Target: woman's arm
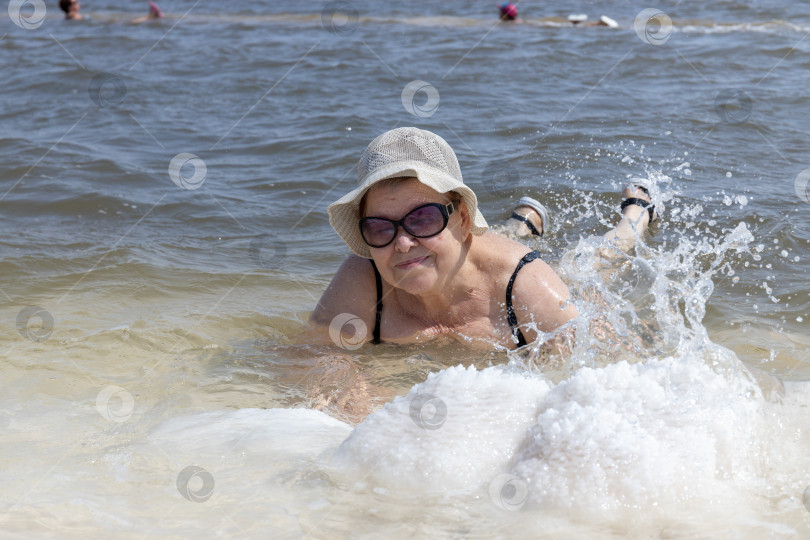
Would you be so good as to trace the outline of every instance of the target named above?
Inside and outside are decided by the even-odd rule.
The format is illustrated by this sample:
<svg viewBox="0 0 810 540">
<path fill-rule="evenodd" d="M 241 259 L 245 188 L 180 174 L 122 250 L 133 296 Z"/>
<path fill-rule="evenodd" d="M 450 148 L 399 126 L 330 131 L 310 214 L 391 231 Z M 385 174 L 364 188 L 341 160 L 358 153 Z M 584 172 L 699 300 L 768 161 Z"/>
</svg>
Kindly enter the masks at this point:
<svg viewBox="0 0 810 540">
<path fill-rule="evenodd" d="M 357 364 L 351 352 L 372 339 L 376 313 L 376 284 L 373 270 L 369 260 L 352 255 L 345 260 L 318 302 L 305 329 L 298 337 L 298 343 L 317 346 L 307 349 L 302 365 L 305 372 L 297 383 L 304 387 L 307 405 L 320 410 L 328 410 L 338 418 L 355 423 L 360 421 L 375 408 L 376 394 L 383 392 L 370 382 Z"/>
<path fill-rule="evenodd" d="M 532 323 L 543 332 L 552 332 L 572 319 L 577 316 L 577 310 L 570 301 L 570 293 L 568 287 L 550 266 L 541 260 L 535 260 L 523 267 L 516 277 L 513 290 L 513 305 L 521 330 L 528 343 L 533 341 L 538 337 L 534 329 L 526 326 Z"/>
<path fill-rule="evenodd" d="M 376 315 L 376 284 L 373 269 L 369 260 L 351 254 L 343 263 L 320 299 L 311 316 L 305 338 L 308 343 L 331 344 L 351 350 L 372 339 Z"/>
</svg>

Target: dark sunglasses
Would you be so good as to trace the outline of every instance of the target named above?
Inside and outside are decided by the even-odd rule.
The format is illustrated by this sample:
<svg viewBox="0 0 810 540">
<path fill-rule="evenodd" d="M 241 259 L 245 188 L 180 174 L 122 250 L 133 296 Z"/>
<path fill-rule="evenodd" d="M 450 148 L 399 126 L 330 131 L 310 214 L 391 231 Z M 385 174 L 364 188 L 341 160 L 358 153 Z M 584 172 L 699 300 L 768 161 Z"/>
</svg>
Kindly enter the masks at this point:
<svg viewBox="0 0 810 540">
<path fill-rule="evenodd" d="M 360 232 L 365 242 L 372 247 L 381 248 L 390 244 L 396 236 L 398 227 L 401 226 L 410 235 L 417 238 L 427 238 L 435 236 L 442 232 L 446 227 L 450 216 L 458 207 L 459 200 L 455 200 L 445 206 L 439 203 L 431 203 L 420 206 L 412 210 L 400 220 L 394 220 L 378 217 L 366 217 L 359 220 Z"/>
</svg>

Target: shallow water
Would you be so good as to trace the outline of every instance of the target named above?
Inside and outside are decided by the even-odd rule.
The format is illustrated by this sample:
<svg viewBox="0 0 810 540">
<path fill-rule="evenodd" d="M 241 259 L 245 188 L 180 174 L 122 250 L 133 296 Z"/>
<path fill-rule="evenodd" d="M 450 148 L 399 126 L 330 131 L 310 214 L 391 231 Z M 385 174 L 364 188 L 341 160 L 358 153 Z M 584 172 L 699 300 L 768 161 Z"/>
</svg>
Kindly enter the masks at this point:
<svg viewBox="0 0 810 540">
<path fill-rule="evenodd" d="M 1 376 L 0 528 L 7 537 L 187 536 L 549 538 L 602 537 L 810 537 L 810 451 L 810 332 L 810 288 L 805 277 L 810 237 L 805 97 L 810 10 L 800 2 L 671 2 L 656 6 L 670 17 L 645 26 L 634 21 L 646 4 L 574 2 L 564 8 L 522 5 L 524 25 L 492 26 L 492 6 L 458 1 L 396 5 L 373 0 L 341 4 L 163 2 L 164 21 L 129 25 L 141 11 L 109 1 L 85 3 L 86 22 L 67 24 L 49 3 L 43 20 L 26 10 L 28 30 L 1 16 L 0 209 Z M 552 234 L 539 248 L 574 290 L 582 316 L 570 358 L 508 355 L 450 343 L 330 351 L 295 344 L 295 335 L 347 252 L 327 223 L 325 206 L 351 188 L 359 153 L 376 134 L 402 124 L 434 130 L 450 141 L 490 223 L 505 219 L 519 195 L 534 195 L 554 212 Z M 594 246 L 586 239 L 615 222 L 620 190 L 630 177 L 646 177 L 665 206 L 662 220 L 626 264 L 593 272 Z M 563 17 L 576 12 L 610 15 L 622 28 L 569 28 Z M 588 322 L 606 316 L 617 333 L 605 335 Z M 184 152 L 199 157 L 185 166 L 169 171 L 171 161 Z"/>
</svg>

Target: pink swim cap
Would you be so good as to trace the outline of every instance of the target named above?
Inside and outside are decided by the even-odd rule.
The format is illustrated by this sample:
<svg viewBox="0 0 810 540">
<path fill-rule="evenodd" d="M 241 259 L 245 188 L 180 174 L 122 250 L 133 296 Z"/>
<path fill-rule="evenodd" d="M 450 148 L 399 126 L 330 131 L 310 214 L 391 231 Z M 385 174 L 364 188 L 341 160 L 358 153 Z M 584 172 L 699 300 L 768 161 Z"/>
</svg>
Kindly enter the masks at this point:
<svg viewBox="0 0 810 540">
<path fill-rule="evenodd" d="M 151 0 L 148 1 L 150 15 L 157 17 L 155 18 L 159 18 L 163 16 L 163 14 L 160 8 Z"/>
<path fill-rule="evenodd" d="M 501 15 L 509 19 L 513 19 L 517 18 L 518 14 L 517 8 L 514 4 L 506 2 L 499 7 Z"/>
</svg>

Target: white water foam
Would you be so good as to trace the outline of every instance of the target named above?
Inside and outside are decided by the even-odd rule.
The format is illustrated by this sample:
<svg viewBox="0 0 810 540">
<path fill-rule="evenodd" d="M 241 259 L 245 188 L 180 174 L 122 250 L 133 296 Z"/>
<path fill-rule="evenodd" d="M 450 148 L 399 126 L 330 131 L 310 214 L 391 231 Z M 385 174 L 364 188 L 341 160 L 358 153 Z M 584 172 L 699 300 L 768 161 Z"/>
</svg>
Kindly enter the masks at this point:
<svg viewBox="0 0 810 540">
<path fill-rule="evenodd" d="M 550 385 L 542 379 L 524 374 L 507 372 L 499 368 L 480 370 L 458 366 L 430 375 L 426 382 L 416 386 L 405 396 L 397 398 L 357 426 L 335 455 L 339 463 L 357 466 L 374 481 L 392 488 L 435 494 L 476 489 L 491 479 L 494 472 L 502 469 L 513 459 L 539 412 L 540 398 L 548 393 Z M 428 401 L 421 396 L 431 396 Z"/>
<path fill-rule="evenodd" d="M 722 356 L 711 358 L 670 358 L 633 364 L 623 362 L 599 368 L 581 368 L 571 377 L 555 385 L 539 376 L 528 377 L 499 366 L 485 369 L 454 367 L 433 375 L 359 424 L 335 454 L 335 463 L 362 476 L 369 485 L 401 497 L 418 499 L 430 495 L 478 496 L 488 491 L 496 507 L 540 514 L 565 512 L 568 516 L 596 524 L 622 521 L 630 510 L 643 511 L 649 522 L 687 523 L 700 529 L 717 522 L 772 522 L 771 499 L 795 496 L 795 504 L 787 510 L 801 515 L 801 471 L 810 466 L 808 420 L 793 408 L 768 400 L 752 375 L 738 364 L 729 350 Z M 439 428 L 425 428 L 413 416 L 413 403 L 421 404 L 423 394 L 441 400 L 447 413 Z"/>
</svg>

